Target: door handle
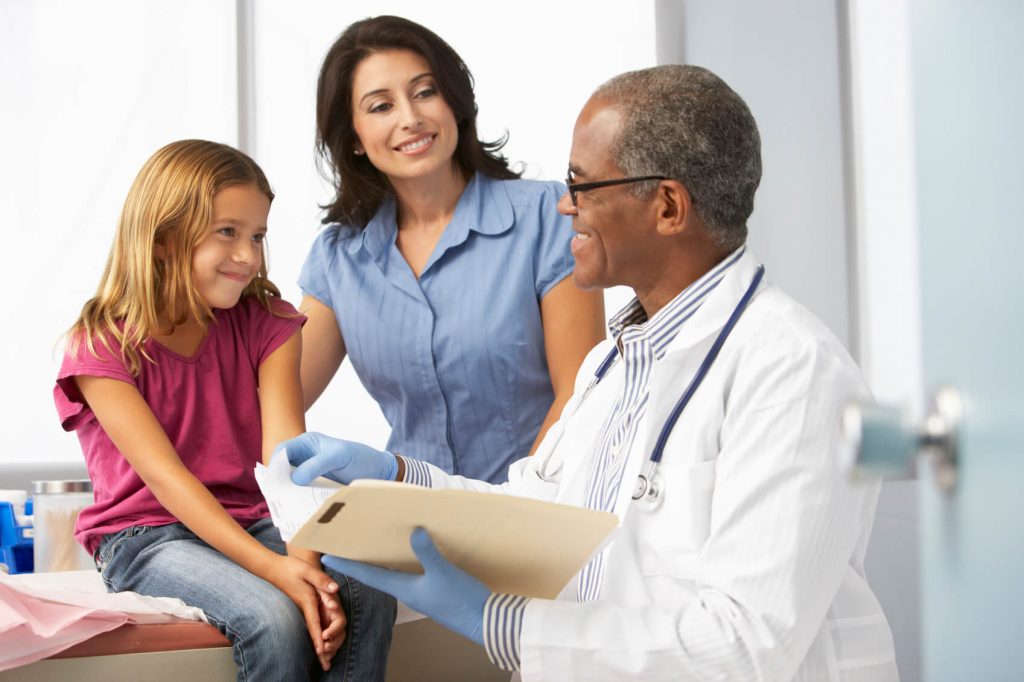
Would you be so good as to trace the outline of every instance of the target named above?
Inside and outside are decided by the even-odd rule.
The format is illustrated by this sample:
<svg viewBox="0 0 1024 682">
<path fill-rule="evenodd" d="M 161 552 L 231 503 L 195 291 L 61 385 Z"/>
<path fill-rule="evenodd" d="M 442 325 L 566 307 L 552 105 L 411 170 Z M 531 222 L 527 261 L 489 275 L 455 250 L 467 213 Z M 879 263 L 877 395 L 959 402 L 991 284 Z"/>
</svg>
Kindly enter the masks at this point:
<svg viewBox="0 0 1024 682">
<path fill-rule="evenodd" d="M 920 425 L 913 424 L 904 410 L 889 405 L 851 404 L 844 411 L 842 416 L 843 450 L 842 455 L 844 468 L 850 477 L 879 476 L 890 479 L 915 478 L 919 458 L 925 457 L 931 460 L 935 480 L 941 490 L 951 494 L 956 484 L 959 453 L 959 436 L 963 413 L 962 402 L 959 391 L 945 385 L 934 392 L 928 414 Z"/>
</svg>

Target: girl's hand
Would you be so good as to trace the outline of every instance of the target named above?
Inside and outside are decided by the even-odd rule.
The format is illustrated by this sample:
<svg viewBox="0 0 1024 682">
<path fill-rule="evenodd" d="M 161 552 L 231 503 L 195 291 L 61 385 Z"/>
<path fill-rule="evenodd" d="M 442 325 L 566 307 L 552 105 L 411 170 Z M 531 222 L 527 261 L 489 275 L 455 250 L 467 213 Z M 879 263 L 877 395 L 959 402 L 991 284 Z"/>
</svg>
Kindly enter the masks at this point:
<svg viewBox="0 0 1024 682">
<path fill-rule="evenodd" d="M 324 643 L 324 654 L 320 657 L 322 665 L 331 660 L 345 641 L 347 619 L 334 593 L 324 592 L 318 589 L 320 622 L 323 629 L 321 636 Z M 287 555 L 299 559 L 316 569 L 321 570 L 321 554 L 287 544 Z"/>
<path fill-rule="evenodd" d="M 320 599 L 319 610 L 321 626 L 323 627 L 322 636 L 324 647 L 324 654 L 321 658 L 321 665 L 326 657 L 327 663 L 332 659 L 346 639 L 347 632 L 346 628 L 347 619 L 343 609 L 339 607 L 335 595 L 318 591 Z"/>
<path fill-rule="evenodd" d="M 325 671 L 329 669 L 331 659 L 344 640 L 343 636 L 338 638 L 338 631 L 344 628 L 345 621 L 342 615 L 340 625 L 335 615 L 325 629 L 322 625 L 321 613 L 340 613 L 341 611 L 335 596 L 340 587 L 327 574 L 296 557 L 276 555 L 269 570 L 263 577 L 280 589 L 298 606 L 305 620 L 308 632 L 321 665 Z"/>
</svg>

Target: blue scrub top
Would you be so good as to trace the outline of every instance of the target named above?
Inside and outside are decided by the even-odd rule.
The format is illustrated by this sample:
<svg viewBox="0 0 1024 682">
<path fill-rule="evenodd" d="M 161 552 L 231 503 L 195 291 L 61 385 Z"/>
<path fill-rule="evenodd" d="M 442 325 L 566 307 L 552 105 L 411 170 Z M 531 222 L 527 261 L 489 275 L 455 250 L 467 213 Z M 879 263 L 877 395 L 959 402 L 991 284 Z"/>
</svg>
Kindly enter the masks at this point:
<svg viewBox="0 0 1024 682">
<path fill-rule="evenodd" d="M 565 190 L 561 183 L 524 180 L 496 180 L 476 174 L 464 189 L 451 220 L 418 280 L 396 246 L 397 229 L 394 198 L 387 199 L 365 229 L 337 224 L 327 227 L 315 240 L 298 281 L 303 291 L 334 310 L 348 355 L 360 380 L 380 406 L 392 430 L 386 449 L 432 463 L 448 472 L 491 482 L 505 482 L 508 464 L 526 455 L 554 398 L 545 353 L 539 300 L 573 270 L 571 219 L 557 214 L 556 203 Z"/>
</svg>

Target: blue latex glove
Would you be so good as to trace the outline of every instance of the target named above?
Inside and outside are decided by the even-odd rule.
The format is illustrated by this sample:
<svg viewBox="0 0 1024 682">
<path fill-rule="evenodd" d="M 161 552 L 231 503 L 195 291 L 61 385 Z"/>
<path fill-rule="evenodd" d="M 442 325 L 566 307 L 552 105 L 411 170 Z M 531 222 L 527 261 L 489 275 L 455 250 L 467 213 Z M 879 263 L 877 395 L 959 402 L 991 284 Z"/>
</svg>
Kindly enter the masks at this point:
<svg viewBox="0 0 1024 682">
<path fill-rule="evenodd" d="M 292 475 L 292 482 L 306 486 L 318 477 L 323 476 L 347 485 L 355 480 L 364 478 L 384 480 L 395 480 L 399 468 L 395 455 L 355 442 L 331 438 L 319 433 L 308 432 L 277 445 L 275 453 L 286 448 L 289 463 L 297 468 Z"/>
<path fill-rule="evenodd" d="M 427 616 L 451 630 L 483 646 L 483 617 L 485 604 L 491 594 L 490 590 L 476 578 L 448 562 L 439 552 L 425 529 L 416 527 L 409 543 L 424 569 L 423 575 L 395 571 L 333 556 L 323 556 L 322 561 L 327 566 L 377 589 L 392 595 L 413 609 Z"/>
</svg>

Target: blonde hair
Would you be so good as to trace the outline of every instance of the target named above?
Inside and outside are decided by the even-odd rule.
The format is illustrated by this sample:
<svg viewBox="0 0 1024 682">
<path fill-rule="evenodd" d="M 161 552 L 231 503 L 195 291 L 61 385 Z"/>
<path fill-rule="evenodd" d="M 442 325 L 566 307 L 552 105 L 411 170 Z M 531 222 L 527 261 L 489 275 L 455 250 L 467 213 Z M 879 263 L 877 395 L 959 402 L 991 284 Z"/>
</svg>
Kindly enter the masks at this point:
<svg viewBox="0 0 1024 682">
<path fill-rule="evenodd" d="M 74 355 L 83 340 L 91 353 L 96 356 L 96 338 L 113 354 L 118 349 L 132 374 L 138 374 L 142 358 L 152 361 L 141 345 L 160 330 L 160 316 L 176 327 L 191 318 L 205 326 L 213 313 L 199 295 L 192 279 L 192 257 L 194 249 L 208 234 L 215 195 L 226 187 L 253 184 L 272 202 L 274 195 L 262 170 L 249 156 L 229 146 L 203 140 L 182 140 L 166 145 L 149 158 L 132 183 L 118 222 L 117 231 L 96 295 L 86 302 L 78 319 L 68 332 L 68 349 Z M 256 276 L 241 296 L 254 296 L 272 313 L 270 299 L 281 296 L 279 290 L 267 277 L 266 252 Z M 164 251 L 157 257 L 157 244 Z"/>
</svg>

